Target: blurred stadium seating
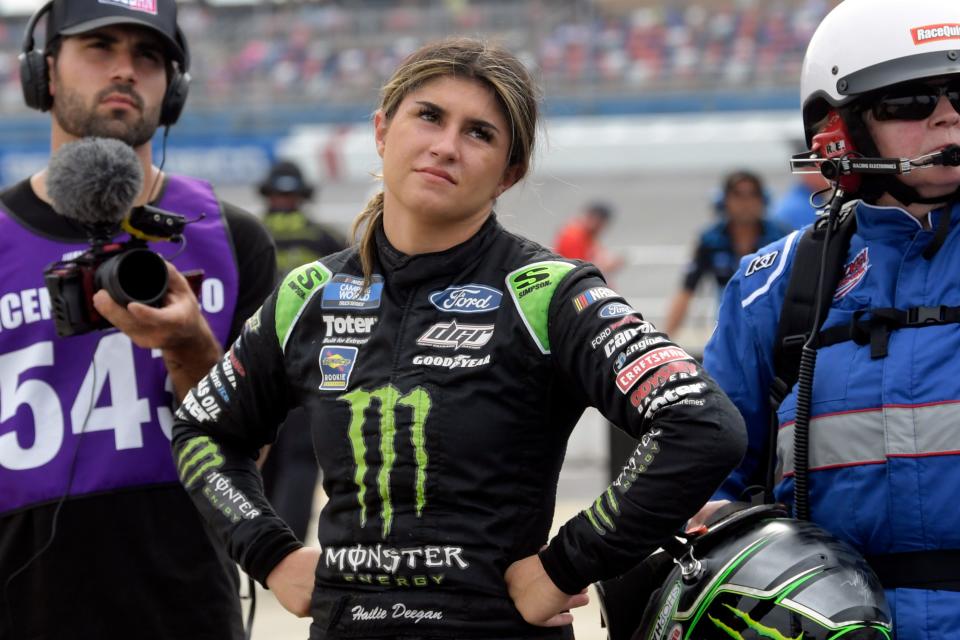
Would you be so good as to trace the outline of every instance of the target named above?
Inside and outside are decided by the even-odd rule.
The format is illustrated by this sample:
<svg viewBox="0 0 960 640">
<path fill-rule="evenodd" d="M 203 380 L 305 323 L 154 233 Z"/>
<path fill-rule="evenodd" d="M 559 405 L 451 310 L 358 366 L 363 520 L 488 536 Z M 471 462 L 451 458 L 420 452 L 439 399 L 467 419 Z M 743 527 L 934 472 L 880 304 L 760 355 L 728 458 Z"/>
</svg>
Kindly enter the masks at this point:
<svg viewBox="0 0 960 640">
<path fill-rule="evenodd" d="M 794 106 L 798 73 L 804 46 L 820 18 L 837 0 L 473 0 L 396 1 L 372 0 L 261 2 L 246 0 L 183 2 L 180 21 L 193 50 L 193 82 L 188 113 L 212 112 L 281 113 L 280 122 L 354 121 L 367 117 L 376 99 L 375 90 L 403 57 L 421 44 L 442 34 L 480 35 L 501 42 L 513 50 L 541 77 L 548 107 L 556 113 L 578 114 L 724 108 L 722 96 L 737 95 L 746 107 L 770 107 L 770 95 L 783 107 Z M 8 0 L 0 3 L 0 113 L 23 112 L 16 59 L 28 11 L 41 0 Z M 237 127 L 271 127 L 274 118 L 249 116 Z M 659 96 L 659 106 L 649 101 Z"/>
</svg>

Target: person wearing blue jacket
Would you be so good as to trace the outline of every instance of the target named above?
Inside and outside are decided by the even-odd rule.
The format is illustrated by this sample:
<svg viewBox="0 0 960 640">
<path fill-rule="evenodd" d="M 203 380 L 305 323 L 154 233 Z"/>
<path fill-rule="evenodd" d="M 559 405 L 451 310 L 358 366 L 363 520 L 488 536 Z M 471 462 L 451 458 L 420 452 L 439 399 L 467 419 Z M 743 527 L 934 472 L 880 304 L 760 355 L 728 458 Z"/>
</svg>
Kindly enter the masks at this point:
<svg viewBox="0 0 960 640">
<path fill-rule="evenodd" d="M 855 216 L 855 227 L 820 335 L 834 334 L 818 348 L 811 393 L 807 479 L 810 519 L 855 547 L 868 559 L 883 583 L 895 620 L 895 636 L 900 640 L 957 638 L 960 633 L 960 511 L 955 500 L 960 488 L 960 265 L 960 167 L 936 166 L 894 176 L 865 175 L 859 183 L 847 183 L 845 212 Z M 826 131 L 834 138 L 825 155 L 835 152 L 840 144 L 848 156 L 918 158 L 960 143 L 960 18 L 955 0 L 845 0 L 822 21 L 809 44 L 800 78 L 807 143 Z M 816 265 L 797 266 L 796 249 L 803 231 L 798 231 L 741 259 L 739 270 L 726 288 L 715 333 L 705 349 L 704 366 L 743 413 L 749 432 L 748 454 L 690 525 L 695 527 L 725 502 L 743 498 L 744 489 L 762 475 L 765 448 L 771 431 L 768 395 L 774 378 L 774 352 L 785 295 L 792 271 L 798 268 L 814 277 Z M 798 403 L 795 385 L 777 409 L 775 498 L 794 505 L 794 434 Z"/>
</svg>

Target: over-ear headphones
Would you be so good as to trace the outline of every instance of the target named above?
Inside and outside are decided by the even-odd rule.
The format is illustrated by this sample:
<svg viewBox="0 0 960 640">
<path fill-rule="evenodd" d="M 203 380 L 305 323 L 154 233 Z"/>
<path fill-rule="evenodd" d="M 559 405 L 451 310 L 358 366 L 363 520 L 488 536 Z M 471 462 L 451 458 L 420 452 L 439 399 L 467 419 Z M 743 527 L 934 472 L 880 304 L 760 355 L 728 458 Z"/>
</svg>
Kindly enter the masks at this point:
<svg viewBox="0 0 960 640">
<path fill-rule="evenodd" d="M 53 4 L 53 0 L 49 0 L 28 21 L 19 58 L 21 84 L 25 103 L 28 107 L 41 111 L 47 111 L 52 107 L 53 99 L 49 90 L 49 71 L 45 52 L 35 48 L 34 34 L 37 24 L 43 16 L 49 13 Z M 177 26 L 175 35 L 176 41 L 184 53 L 182 69 L 176 64 L 171 64 L 171 72 L 161 106 L 159 121 L 159 126 L 171 126 L 177 121 L 185 105 L 191 77 L 188 72 L 190 59 L 187 42 L 181 30 Z"/>
</svg>

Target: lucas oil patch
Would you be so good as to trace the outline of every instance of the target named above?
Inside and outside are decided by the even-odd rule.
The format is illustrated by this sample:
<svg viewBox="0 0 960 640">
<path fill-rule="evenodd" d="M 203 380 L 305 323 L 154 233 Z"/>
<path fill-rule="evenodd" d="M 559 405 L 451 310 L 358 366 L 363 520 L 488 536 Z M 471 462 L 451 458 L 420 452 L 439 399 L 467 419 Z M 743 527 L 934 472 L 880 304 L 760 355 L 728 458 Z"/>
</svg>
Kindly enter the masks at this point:
<svg viewBox="0 0 960 640">
<path fill-rule="evenodd" d="M 348 382 L 356 361 L 358 348 L 346 346 L 328 346 L 322 348 L 319 357 L 319 363 L 321 371 L 322 381 L 319 387 L 320 390 L 343 390 L 347 388 Z"/>
</svg>

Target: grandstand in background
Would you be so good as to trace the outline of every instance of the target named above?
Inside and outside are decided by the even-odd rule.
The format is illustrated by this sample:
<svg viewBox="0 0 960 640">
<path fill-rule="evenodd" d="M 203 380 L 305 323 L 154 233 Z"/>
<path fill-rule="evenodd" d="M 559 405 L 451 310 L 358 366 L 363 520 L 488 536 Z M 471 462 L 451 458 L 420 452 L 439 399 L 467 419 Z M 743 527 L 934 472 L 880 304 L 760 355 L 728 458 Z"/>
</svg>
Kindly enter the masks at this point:
<svg viewBox="0 0 960 640">
<path fill-rule="evenodd" d="M 838 0 L 466 0 L 402 1 L 368 0 L 316 1 L 196 0 L 181 3 L 181 24 L 191 45 L 193 82 L 187 116 L 208 132 L 210 127 L 237 127 L 247 132 L 277 133 L 276 128 L 307 122 L 354 122 L 367 118 L 376 101 L 376 89 L 405 55 L 439 34 L 479 35 L 502 43 L 518 54 L 542 81 L 548 114 L 577 115 L 785 108 L 796 107 L 796 84 L 804 47 L 817 22 Z M 17 56 L 27 16 L 42 0 L 0 0 L 0 111 L 9 116 L 25 113 L 19 87 Z"/>
</svg>

